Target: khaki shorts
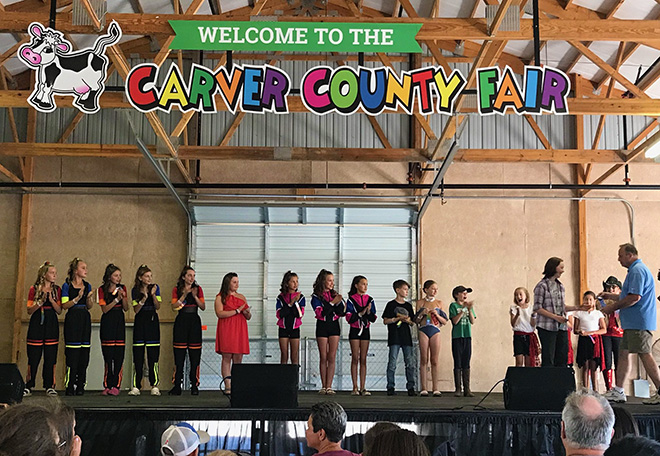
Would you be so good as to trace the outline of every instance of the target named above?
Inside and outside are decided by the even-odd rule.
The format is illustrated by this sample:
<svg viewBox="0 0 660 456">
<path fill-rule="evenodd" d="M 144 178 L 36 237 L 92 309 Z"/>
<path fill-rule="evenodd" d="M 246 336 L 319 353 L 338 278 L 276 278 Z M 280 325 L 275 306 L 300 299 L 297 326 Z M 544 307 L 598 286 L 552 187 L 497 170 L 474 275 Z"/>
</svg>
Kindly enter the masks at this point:
<svg viewBox="0 0 660 456">
<path fill-rule="evenodd" d="M 632 330 L 625 329 L 620 346 L 620 350 L 625 350 L 631 353 L 651 353 L 653 341 L 653 337 L 651 332 L 647 330 Z"/>
</svg>

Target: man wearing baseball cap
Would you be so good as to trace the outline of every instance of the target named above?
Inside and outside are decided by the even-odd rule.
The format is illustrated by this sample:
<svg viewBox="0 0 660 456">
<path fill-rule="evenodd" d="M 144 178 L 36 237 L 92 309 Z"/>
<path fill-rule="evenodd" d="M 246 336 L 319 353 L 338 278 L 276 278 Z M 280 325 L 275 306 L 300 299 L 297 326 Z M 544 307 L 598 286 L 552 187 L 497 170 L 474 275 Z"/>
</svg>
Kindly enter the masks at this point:
<svg viewBox="0 0 660 456">
<path fill-rule="evenodd" d="M 473 301 L 468 301 L 468 296 L 466 296 L 474 290 L 461 285 L 453 288 L 452 295 L 455 301 L 450 304 L 449 311 L 449 316 L 453 324 L 452 333 L 452 352 L 454 363 L 455 397 L 461 396 L 461 379 L 463 383 L 463 395 L 466 397 L 473 397 L 470 386 L 470 362 L 472 350 L 471 345 L 471 325 L 474 324 L 476 317 L 473 306 Z"/>
<path fill-rule="evenodd" d="M 204 431 L 197 431 L 188 423 L 182 422 L 175 425 L 172 425 L 165 430 L 161 438 L 161 452 L 163 456 L 197 456 L 199 453 L 199 448 L 200 444 L 207 443 L 210 439 L 209 434 Z"/>
</svg>

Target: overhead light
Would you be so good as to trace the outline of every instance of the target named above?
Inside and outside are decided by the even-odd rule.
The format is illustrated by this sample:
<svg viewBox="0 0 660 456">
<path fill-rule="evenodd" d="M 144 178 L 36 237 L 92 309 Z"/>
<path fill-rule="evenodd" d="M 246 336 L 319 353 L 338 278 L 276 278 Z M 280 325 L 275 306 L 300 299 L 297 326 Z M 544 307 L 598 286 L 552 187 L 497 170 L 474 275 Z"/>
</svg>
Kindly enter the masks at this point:
<svg viewBox="0 0 660 456">
<path fill-rule="evenodd" d="M 660 143 L 656 143 L 651 146 L 645 151 L 645 156 L 646 158 L 655 159 L 659 157 L 660 157 Z"/>
</svg>

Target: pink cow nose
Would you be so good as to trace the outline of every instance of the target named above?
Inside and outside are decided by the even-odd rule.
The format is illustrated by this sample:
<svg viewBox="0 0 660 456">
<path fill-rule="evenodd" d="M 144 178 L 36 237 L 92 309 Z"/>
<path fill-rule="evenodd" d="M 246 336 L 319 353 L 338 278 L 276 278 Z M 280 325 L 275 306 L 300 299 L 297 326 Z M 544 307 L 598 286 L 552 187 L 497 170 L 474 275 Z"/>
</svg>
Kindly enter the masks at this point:
<svg viewBox="0 0 660 456">
<path fill-rule="evenodd" d="M 41 57 L 40 54 L 35 53 L 29 48 L 24 48 L 21 52 L 21 56 L 26 60 L 31 63 L 35 65 L 39 65 L 41 61 Z"/>
</svg>

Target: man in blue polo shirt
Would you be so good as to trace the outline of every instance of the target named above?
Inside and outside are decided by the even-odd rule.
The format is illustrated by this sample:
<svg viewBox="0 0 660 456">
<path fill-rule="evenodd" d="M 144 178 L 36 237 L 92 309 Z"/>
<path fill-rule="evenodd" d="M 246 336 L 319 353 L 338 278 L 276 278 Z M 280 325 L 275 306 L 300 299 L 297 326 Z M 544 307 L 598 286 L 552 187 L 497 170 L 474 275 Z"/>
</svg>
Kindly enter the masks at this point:
<svg viewBox="0 0 660 456">
<path fill-rule="evenodd" d="M 612 313 L 619 309 L 619 315 L 624 334 L 620 345 L 619 360 L 616 371 L 616 384 L 604 396 L 609 400 L 615 402 L 626 402 L 626 397 L 623 386 L 630 369 L 630 355 L 637 353 L 646 371 L 658 390 L 660 390 L 660 371 L 651 354 L 653 339 L 652 331 L 656 330 L 656 311 L 654 278 L 649 270 L 638 257 L 638 252 L 635 246 L 631 244 L 624 244 L 619 247 L 618 260 L 622 266 L 627 268 L 628 272 L 619 295 L 612 293 L 603 292 L 598 296 L 616 301 L 601 310 L 605 313 Z M 660 404 L 660 396 L 657 391 L 652 397 L 641 402 L 645 404 L 654 405 Z"/>
</svg>

